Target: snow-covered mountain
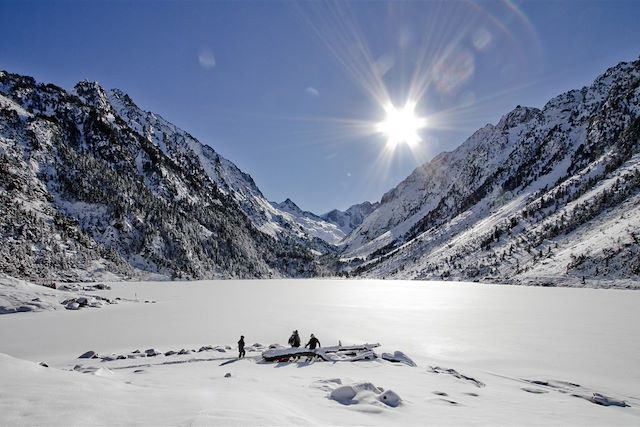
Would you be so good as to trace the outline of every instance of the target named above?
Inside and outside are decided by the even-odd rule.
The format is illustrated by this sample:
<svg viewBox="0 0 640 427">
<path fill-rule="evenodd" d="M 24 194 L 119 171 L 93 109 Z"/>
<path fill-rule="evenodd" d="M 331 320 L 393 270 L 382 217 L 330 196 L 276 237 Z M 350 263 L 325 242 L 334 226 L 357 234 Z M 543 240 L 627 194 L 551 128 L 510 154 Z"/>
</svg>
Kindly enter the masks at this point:
<svg viewBox="0 0 640 427">
<path fill-rule="evenodd" d="M 358 277 L 447 278 L 501 282 L 606 286 L 640 279 L 640 60 L 611 67 L 590 86 L 555 97 L 542 109 L 518 107 L 498 121 L 477 131 L 456 150 L 438 155 L 373 204 L 367 202 L 320 216 L 301 209 L 289 199 L 281 203 L 269 203 L 251 177 L 215 151 L 156 114 L 144 111 L 120 90 L 105 91 L 96 83 L 80 82 L 71 93 L 53 85 L 38 84 L 31 78 L 0 71 L 0 254 L 0 272 L 17 278 L 75 280 L 96 277 L 149 277 L 155 275 L 183 278 L 309 276 L 347 273 Z"/>
<path fill-rule="evenodd" d="M 275 208 L 264 198 L 251 178 L 210 148 L 158 116 L 141 110 L 121 91 L 106 92 L 96 83 L 80 82 L 71 93 L 53 85 L 37 84 L 32 78 L 0 72 L 0 215 L 0 270 L 15 277 L 38 278 L 79 279 L 109 272 L 124 277 L 144 272 L 184 278 L 300 276 L 317 275 L 316 253 L 327 244 L 315 242 L 290 215 Z"/>
<path fill-rule="evenodd" d="M 333 245 L 340 243 L 344 238 L 346 234 L 338 225 L 331 221 L 321 217 L 308 211 L 304 211 L 297 206 L 291 199 L 287 198 L 283 203 L 272 203 L 273 207 L 281 212 L 281 216 L 302 228 L 307 235 L 311 237 L 316 237 L 324 241 Z M 283 216 L 282 212 L 288 214 Z"/>
<path fill-rule="evenodd" d="M 640 273 L 640 60 L 629 63 L 621 63 L 605 72 L 590 86 L 570 91 L 551 100 L 542 109 L 518 107 L 506 115 L 495 125 L 490 124 L 477 131 L 456 150 L 441 154 L 417 169 L 404 181 L 384 195 L 379 205 L 345 240 L 343 257 L 353 274 L 371 277 L 480 279 L 486 281 L 551 284 L 560 282 L 565 283 L 604 285 L 615 279 L 639 280 Z"/>
<path fill-rule="evenodd" d="M 332 224 L 313 214 L 301 211 L 293 202 L 289 201 L 294 208 L 290 209 L 288 204 L 270 203 L 264 196 L 249 174 L 244 173 L 234 164 L 219 154 L 210 146 L 202 144 L 188 133 L 172 124 L 156 114 L 142 110 L 122 91 L 114 89 L 107 94 L 109 102 L 121 118 L 134 130 L 160 148 L 162 152 L 182 167 L 188 168 L 193 164 L 200 165 L 207 175 L 217 186 L 220 191 L 232 197 L 257 229 L 275 238 L 283 237 L 297 239 L 304 245 L 316 237 L 334 245 L 346 236 Z M 325 246 L 317 243 L 312 245 L 316 249 Z"/>
<path fill-rule="evenodd" d="M 377 208 L 378 203 L 373 204 L 367 201 L 359 204 L 353 205 L 346 210 L 342 211 L 335 209 L 321 216 L 323 219 L 337 225 L 342 232 L 346 234 L 349 234 L 362 223 L 367 216 Z"/>
</svg>

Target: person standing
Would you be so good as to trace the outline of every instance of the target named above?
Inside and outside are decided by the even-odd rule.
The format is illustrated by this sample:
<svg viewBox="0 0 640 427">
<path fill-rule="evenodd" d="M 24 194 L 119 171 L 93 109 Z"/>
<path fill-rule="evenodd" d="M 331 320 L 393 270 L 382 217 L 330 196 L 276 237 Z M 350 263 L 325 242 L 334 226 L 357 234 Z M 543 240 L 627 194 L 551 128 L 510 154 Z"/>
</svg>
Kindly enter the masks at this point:
<svg viewBox="0 0 640 427">
<path fill-rule="evenodd" d="M 296 348 L 300 347 L 301 343 L 301 341 L 297 330 L 294 330 L 291 336 L 288 341 L 289 345 L 292 347 Z"/>
<path fill-rule="evenodd" d="M 309 347 L 310 350 L 314 350 L 316 349 L 316 345 L 319 349 L 321 346 L 319 341 L 312 333 L 309 342 L 304 346 L 306 347 L 304 348 Z"/>
<path fill-rule="evenodd" d="M 238 342 L 238 348 L 239 354 L 238 358 L 244 358 L 246 353 L 245 350 L 245 345 L 244 338 L 243 334 L 240 338 L 240 339 Z"/>
</svg>

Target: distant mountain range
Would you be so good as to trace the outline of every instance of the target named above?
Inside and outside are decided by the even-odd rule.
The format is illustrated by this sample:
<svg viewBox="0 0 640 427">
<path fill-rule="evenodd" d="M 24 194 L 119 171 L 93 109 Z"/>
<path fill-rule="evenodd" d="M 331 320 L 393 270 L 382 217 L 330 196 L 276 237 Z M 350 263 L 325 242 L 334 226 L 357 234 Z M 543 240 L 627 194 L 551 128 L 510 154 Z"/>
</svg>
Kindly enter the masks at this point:
<svg viewBox="0 0 640 427">
<path fill-rule="evenodd" d="M 219 154 L 158 115 L 141 110 L 128 95 L 118 90 L 106 91 L 96 83 L 80 82 L 71 93 L 50 84 L 38 84 L 31 78 L 0 71 L 0 238 L 0 271 L 12 276 L 34 280 L 89 280 L 95 278 L 239 278 L 347 276 L 388 278 L 477 280 L 487 282 L 590 286 L 634 286 L 640 279 L 640 60 L 612 67 L 588 87 L 563 94 L 549 101 L 542 110 L 519 106 L 494 125 L 485 125 L 453 152 L 443 153 L 419 168 L 376 203 L 367 202 L 320 215 L 301 210 L 293 201 L 268 202 L 251 177 Z"/>
</svg>

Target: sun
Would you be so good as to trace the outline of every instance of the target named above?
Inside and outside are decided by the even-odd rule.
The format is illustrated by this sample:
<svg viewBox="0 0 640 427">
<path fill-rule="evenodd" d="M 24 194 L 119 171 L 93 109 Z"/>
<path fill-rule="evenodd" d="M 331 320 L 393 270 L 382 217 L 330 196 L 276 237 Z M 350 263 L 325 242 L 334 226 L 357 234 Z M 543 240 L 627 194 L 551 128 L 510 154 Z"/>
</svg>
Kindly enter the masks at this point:
<svg viewBox="0 0 640 427">
<path fill-rule="evenodd" d="M 387 136 L 387 147 L 394 148 L 399 144 L 404 143 L 411 147 L 422 141 L 418 131 L 427 126 L 426 119 L 422 118 L 416 117 L 415 110 L 416 103 L 409 101 L 402 108 L 398 108 L 390 103 L 385 106 L 386 117 L 384 121 L 377 123 L 376 128 L 377 131 Z"/>
</svg>

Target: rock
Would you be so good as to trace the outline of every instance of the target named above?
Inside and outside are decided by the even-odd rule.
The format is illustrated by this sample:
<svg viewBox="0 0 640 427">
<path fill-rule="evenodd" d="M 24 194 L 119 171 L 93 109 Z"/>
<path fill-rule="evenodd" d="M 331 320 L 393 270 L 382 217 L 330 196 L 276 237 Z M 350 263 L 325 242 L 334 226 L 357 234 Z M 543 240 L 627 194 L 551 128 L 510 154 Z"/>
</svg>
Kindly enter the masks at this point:
<svg viewBox="0 0 640 427">
<path fill-rule="evenodd" d="M 191 350 L 182 349 L 177 353 L 180 355 L 190 354 L 191 352 Z"/>
<path fill-rule="evenodd" d="M 197 351 L 200 352 L 213 350 L 213 347 L 211 346 L 203 346 Z"/>
<path fill-rule="evenodd" d="M 47 363 L 43 362 L 40 362 L 39 365 L 45 367 L 49 368 L 47 367 L 49 367 Z"/>
<path fill-rule="evenodd" d="M 154 349 L 147 349 L 146 351 L 145 349 L 145 354 L 147 357 L 151 357 L 156 356 L 160 354 L 160 352 L 158 352 Z"/>
<path fill-rule="evenodd" d="M 64 306 L 68 310 L 77 310 L 81 307 L 80 306 L 77 302 L 70 302 Z"/>
<path fill-rule="evenodd" d="M 139 351 L 141 350 L 137 349 L 132 352 L 132 353 L 136 354 L 141 352 Z"/>
<path fill-rule="evenodd" d="M 123 355 L 118 355 L 116 359 L 118 360 L 122 360 L 127 359 L 127 357 Z"/>
<path fill-rule="evenodd" d="M 630 406 L 623 400 L 607 396 L 600 393 L 593 393 L 593 396 L 589 400 L 599 405 L 606 406 L 618 406 L 625 407 Z"/>
<path fill-rule="evenodd" d="M 532 387 L 523 387 L 520 389 L 529 393 L 536 394 L 543 394 L 548 393 L 548 391 L 543 389 Z"/>
<path fill-rule="evenodd" d="M 352 385 L 352 386 L 356 392 L 367 391 L 374 392 L 372 393 L 379 394 L 384 391 L 383 389 L 374 385 L 373 383 L 369 382 L 364 382 L 362 383 L 357 383 Z"/>
<path fill-rule="evenodd" d="M 379 395 L 378 398 L 379 401 L 391 407 L 396 407 L 400 405 L 402 401 L 402 400 L 396 393 L 391 390 L 386 390 L 386 391 Z"/>
<path fill-rule="evenodd" d="M 172 350 L 168 351 L 164 353 L 165 356 L 169 356 L 177 354 L 177 352 Z"/>
<path fill-rule="evenodd" d="M 114 355 L 110 356 L 104 356 L 101 358 L 103 362 L 108 362 L 116 360 L 116 356 L 112 356 Z"/>
<path fill-rule="evenodd" d="M 353 400 L 357 393 L 355 389 L 352 386 L 346 385 L 338 387 L 331 392 L 329 398 L 343 404 L 352 404 Z"/>
<path fill-rule="evenodd" d="M 84 297 L 80 297 L 76 299 L 76 303 L 78 303 L 81 307 L 89 305 L 89 301 L 88 298 Z"/>
<path fill-rule="evenodd" d="M 226 378 L 230 378 L 231 377 L 231 373 L 227 373 L 223 376 Z"/>
<path fill-rule="evenodd" d="M 77 357 L 80 359 L 88 359 L 95 358 L 97 357 L 97 353 L 94 351 L 88 351 Z"/>
<path fill-rule="evenodd" d="M 399 363 L 403 363 L 409 366 L 415 367 L 417 366 L 414 361 L 401 351 L 396 351 L 392 354 L 388 353 L 382 353 L 381 358 L 389 361 Z"/>
</svg>

